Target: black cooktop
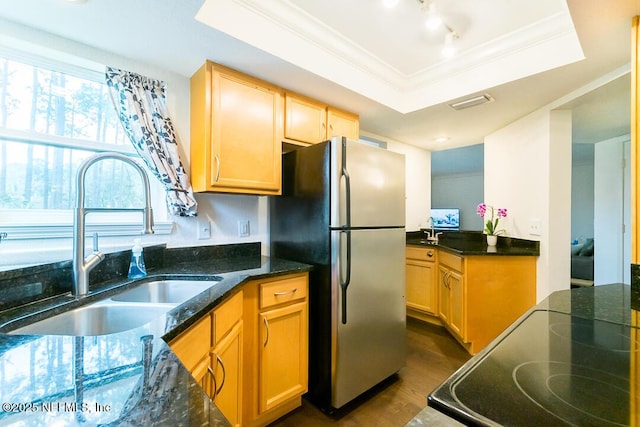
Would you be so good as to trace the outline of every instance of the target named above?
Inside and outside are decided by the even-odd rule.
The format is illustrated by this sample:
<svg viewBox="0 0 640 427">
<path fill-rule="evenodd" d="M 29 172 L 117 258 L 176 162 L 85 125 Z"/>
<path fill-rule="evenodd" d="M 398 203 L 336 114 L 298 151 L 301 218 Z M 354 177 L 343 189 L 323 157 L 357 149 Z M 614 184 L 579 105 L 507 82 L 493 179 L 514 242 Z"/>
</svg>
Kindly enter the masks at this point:
<svg viewBox="0 0 640 427">
<path fill-rule="evenodd" d="M 429 405 L 469 425 L 540 426 L 626 426 L 631 424 L 631 411 L 640 409 L 640 396 L 631 392 L 632 357 L 636 360 L 635 369 L 640 369 L 640 347 L 638 330 L 628 325 L 593 319 L 587 319 L 560 312 L 535 310 L 522 320 L 512 331 L 485 353 L 471 361 L 429 396 Z"/>
</svg>

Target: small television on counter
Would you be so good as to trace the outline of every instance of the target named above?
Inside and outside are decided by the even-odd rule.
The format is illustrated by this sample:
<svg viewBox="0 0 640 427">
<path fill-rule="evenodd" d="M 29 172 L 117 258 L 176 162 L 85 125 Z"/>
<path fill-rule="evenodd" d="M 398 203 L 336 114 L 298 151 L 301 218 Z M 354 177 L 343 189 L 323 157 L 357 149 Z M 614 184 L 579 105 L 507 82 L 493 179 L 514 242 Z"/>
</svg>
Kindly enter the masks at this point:
<svg viewBox="0 0 640 427">
<path fill-rule="evenodd" d="M 460 210 L 457 208 L 432 208 L 430 215 L 432 219 L 433 223 L 433 227 L 436 229 L 449 230 L 459 230 L 460 226 Z"/>
</svg>

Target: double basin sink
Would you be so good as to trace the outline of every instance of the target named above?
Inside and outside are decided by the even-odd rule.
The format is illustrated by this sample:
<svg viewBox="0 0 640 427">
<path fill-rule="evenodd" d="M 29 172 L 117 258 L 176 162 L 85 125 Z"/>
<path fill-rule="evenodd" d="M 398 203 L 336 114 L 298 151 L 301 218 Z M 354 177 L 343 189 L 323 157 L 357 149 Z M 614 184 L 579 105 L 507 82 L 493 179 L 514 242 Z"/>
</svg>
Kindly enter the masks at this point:
<svg viewBox="0 0 640 427">
<path fill-rule="evenodd" d="M 145 282 L 116 294 L 110 297 L 91 304 L 67 311 L 57 315 L 38 321 L 8 332 L 10 334 L 92 336 L 112 334 L 129 330 L 142 326 L 163 315 L 175 307 L 203 292 L 220 281 L 223 277 L 215 276 L 207 280 L 157 280 Z"/>
</svg>

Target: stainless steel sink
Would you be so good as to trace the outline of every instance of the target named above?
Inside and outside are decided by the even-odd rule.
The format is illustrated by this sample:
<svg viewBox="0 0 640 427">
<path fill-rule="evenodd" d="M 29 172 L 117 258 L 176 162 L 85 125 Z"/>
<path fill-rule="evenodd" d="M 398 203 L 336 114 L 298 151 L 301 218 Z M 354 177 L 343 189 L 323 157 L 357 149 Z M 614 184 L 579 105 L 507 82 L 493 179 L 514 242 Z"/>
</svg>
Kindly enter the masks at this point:
<svg viewBox="0 0 640 427">
<path fill-rule="evenodd" d="M 126 331 L 146 324 L 155 319 L 163 320 L 161 316 L 171 309 L 173 305 L 133 304 L 122 304 L 104 301 L 68 311 L 9 332 L 11 334 L 61 335 L 80 336 L 89 336 L 104 335 Z"/>
<path fill-rule="evenodd" d="M 223 279 L 220 277 L 216 277 L 205 281 L 189 280 L 162 280 L 146 282 L 136 287 L 120 293 L 110 298 L 115 301 L 131 302 L 154 303 L 180 304 L 192 298 L 215 284 L 215 283 Z"/>
</svg>

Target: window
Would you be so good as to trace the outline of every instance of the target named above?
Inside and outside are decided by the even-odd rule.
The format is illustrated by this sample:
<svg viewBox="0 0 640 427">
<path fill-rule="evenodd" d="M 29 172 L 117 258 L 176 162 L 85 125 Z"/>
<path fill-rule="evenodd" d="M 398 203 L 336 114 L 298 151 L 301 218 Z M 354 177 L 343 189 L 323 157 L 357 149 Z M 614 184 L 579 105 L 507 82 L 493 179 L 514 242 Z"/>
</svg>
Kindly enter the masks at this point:
<svg viewBox="0 0 640 427">
<path fill-rule="evenodd" d="M 53 225 L 72 225 L 72 210 L 75 206 L 75 190 L 76 172 L 81 162 L 92 154 L 102 151 L 114 151 L 137 157 L 120 123 L 112 104 L 102 72 L 88 70 L 67 64 L 57 64 L 35 58 L 17 58 L 2 52 L 0 56 L 0 219 L 0 231 L 7 226 L 17 227 L 12 234 L 25 232 L 18 227 Z M 86 180 L 86 207 L 143 207 L 142 185 L 138 174 L 132 167 L 121 162 L 106 160 L 97 163 L 90 168 Z M 166 219 L 166 213 L 158 218 L 158 214 L 167 210 L 164 204 L 164 192 L 160 183 L 149 173 L 157 220 Z M 139 223 L 140 219 L 134 214 L 130 217 L 120 215 L 88 215 L 87 222 L 114 223 Z"/>
</svg>

